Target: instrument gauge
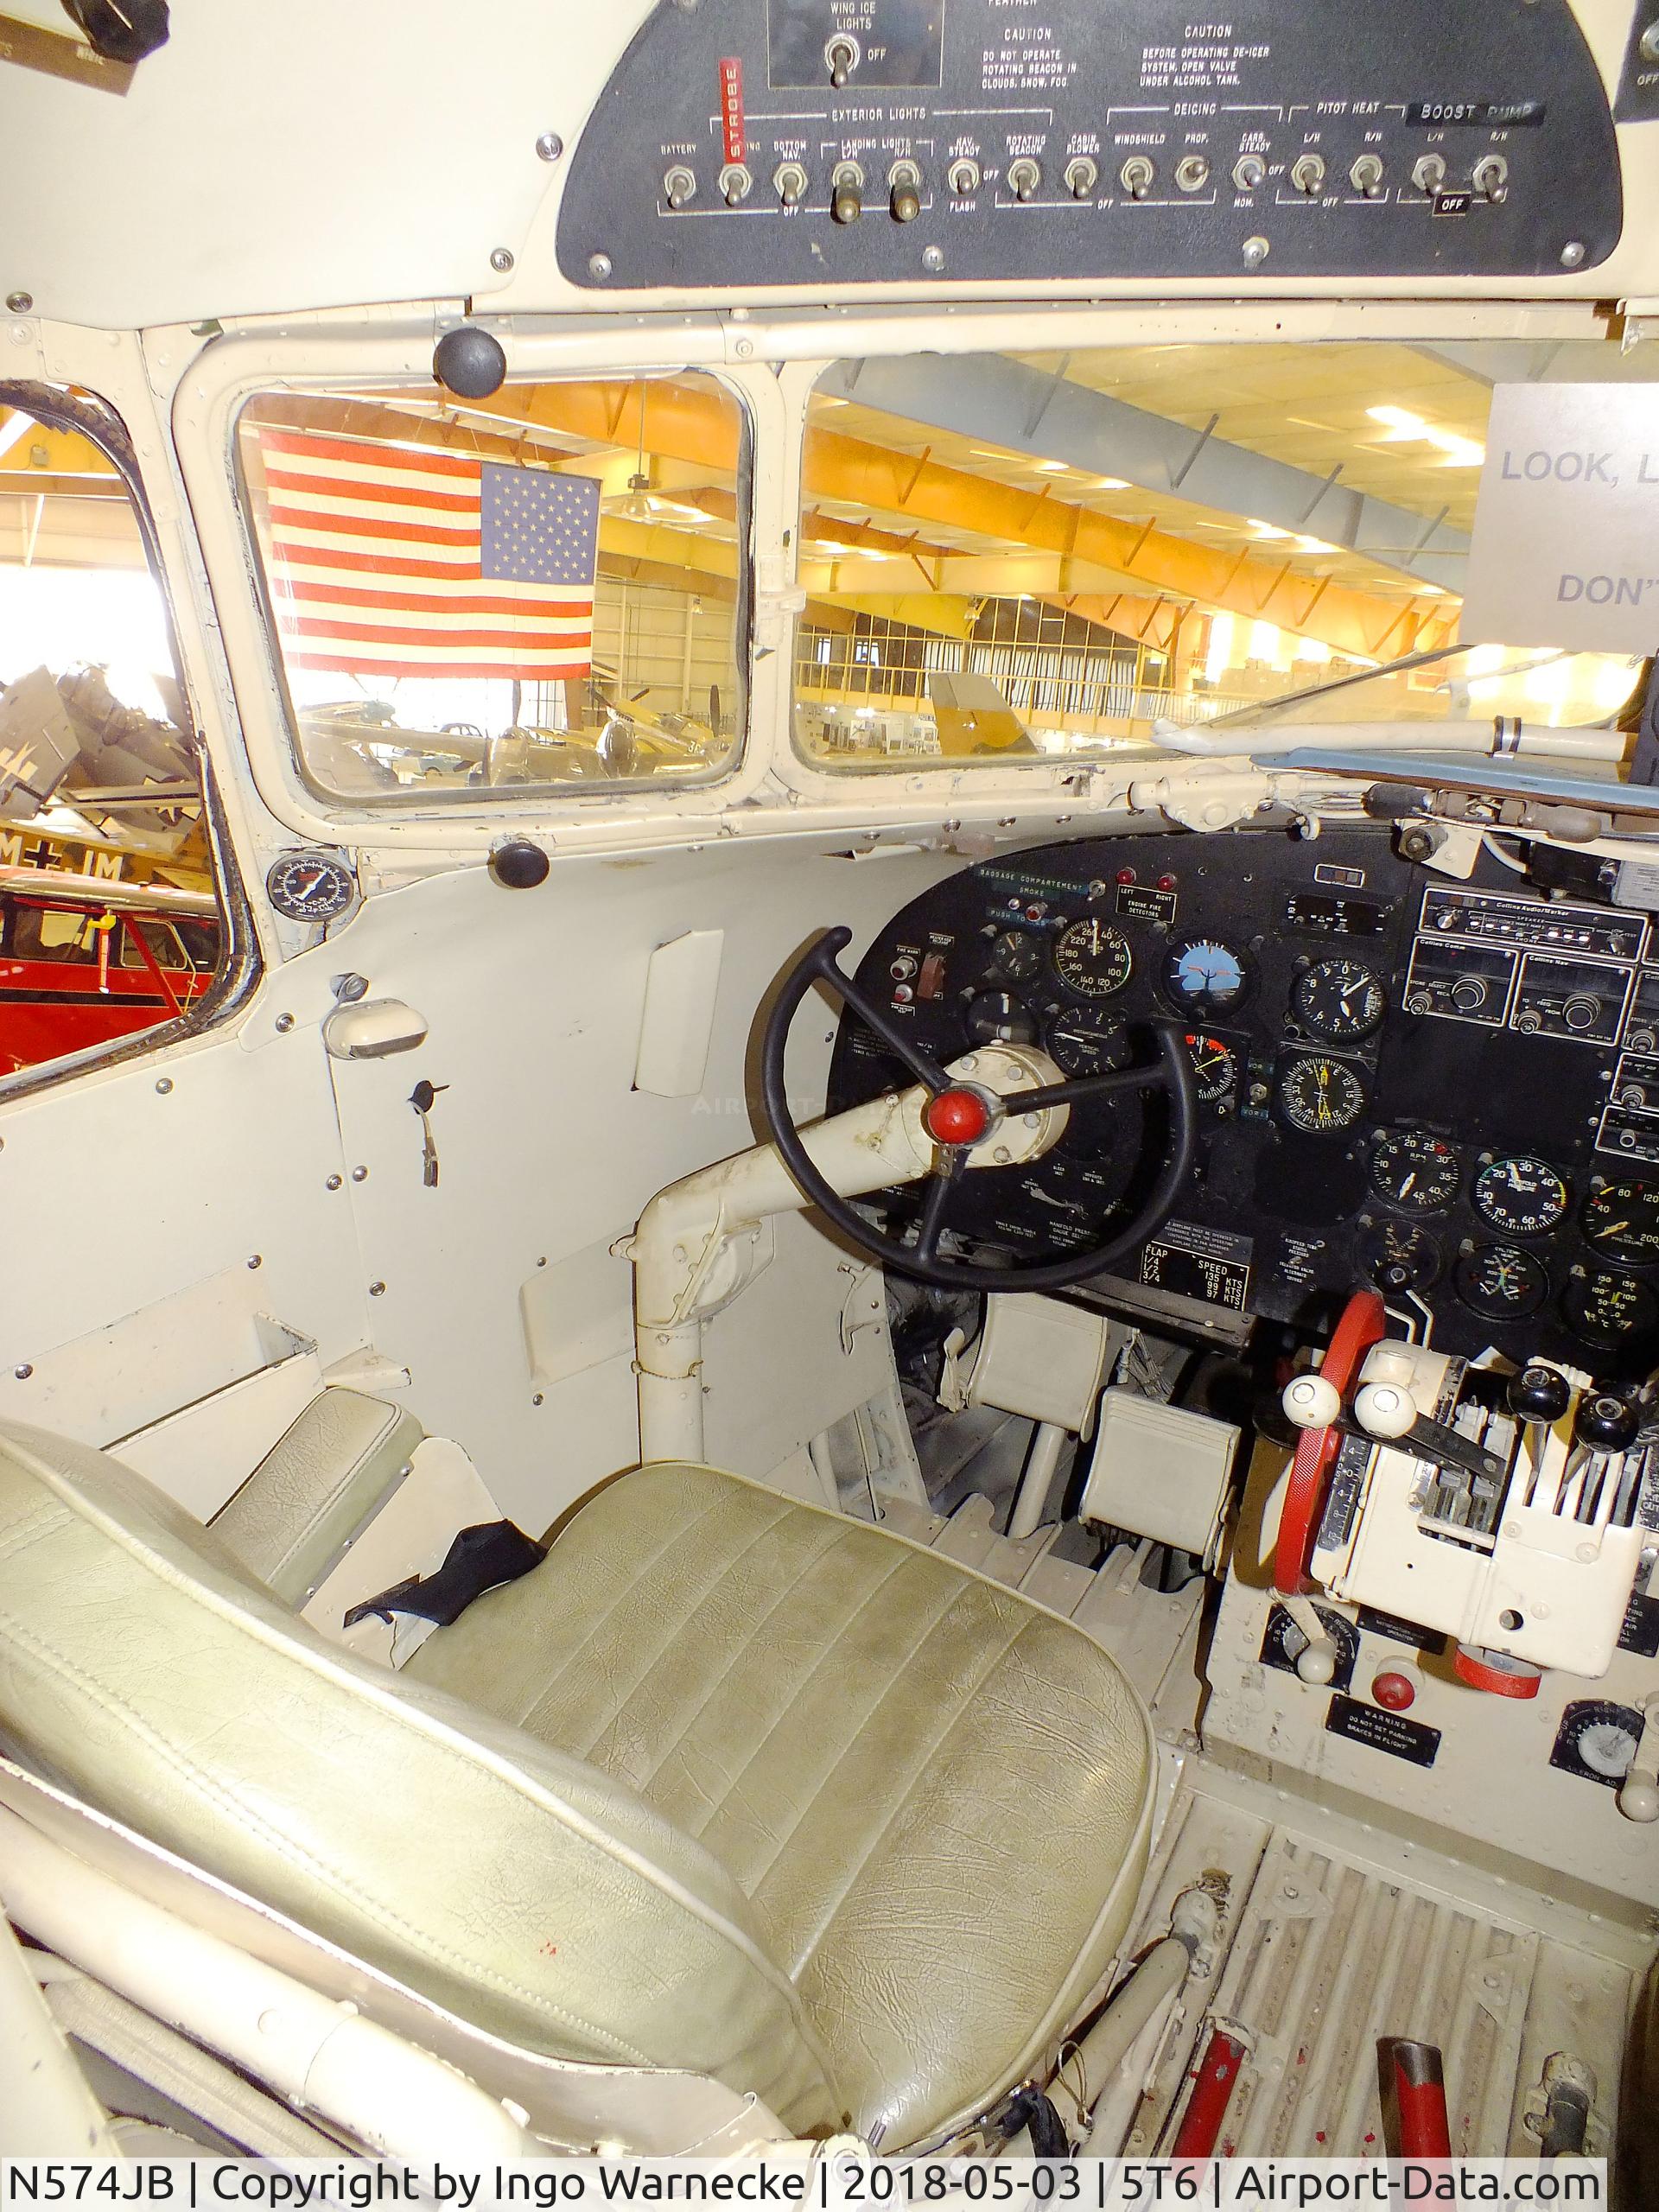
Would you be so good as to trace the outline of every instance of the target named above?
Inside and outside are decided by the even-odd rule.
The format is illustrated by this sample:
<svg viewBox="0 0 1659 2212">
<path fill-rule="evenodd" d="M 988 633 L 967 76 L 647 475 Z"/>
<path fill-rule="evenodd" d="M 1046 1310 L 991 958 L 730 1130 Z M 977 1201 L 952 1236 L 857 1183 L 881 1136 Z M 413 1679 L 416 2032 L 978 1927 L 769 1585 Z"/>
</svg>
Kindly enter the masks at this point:
<svg viewBox="0 0 1659 2212">
<path fill-rule="evenodd" d="M 1335 1042 L 1358 1041 L 1371 1035 L 1381 1026 L 1387 1010 L 1387 1001 L 1381 984 L 1370 969 L 1353 958 L 1332 957 L 1307 967 L 1296 981 L 1292 994 L 1292 1007 L 1305 1027 L 1316 1036 Z"/>
<path fill-rule="evenodd" d="M 1535 1312 L 1546 1301 L 1549 1289 L 1548 1277 L 1541 1263 L 1529 1253 L 1514 1245 L 1491 1244 L 1476 1248 L 1459 1259 L 1454 1273 L 1455 1287 L 1461 1300 L 1476 1313 L 1495 1320 L 1514 1321 Z"/>
<path fill-rule="evenodd" d="M 1462 1179 L 1456 1154 L 1446 1141 L 1421 1131 L 1403 1131 L 1382 1138 L 1372 1154 L 1370 1179 L 1373 1191 L 1391 1205 L 1413 1215 L 1427 1215 L 1444 1211 L 1456 1198 Z"/>
<path fill-rule="evenodd" d="M 1179 1011 L 1213 1018 L 1237 1009 L 1249 995 L 1254 976 L 1249 956 L 1218 938 L 1192 937 L 1176 940 L 1166 955 L 1160 979 L 1164 995 Z"/>
<path fill-rule="evenodd" d="M 1443 1261 L 1440 1245 L 1426 1229 L 1413 1221 L 1389 1221 L 1381 1223 L 1366 1235 L 1360 1247 L 1361 1265 L 1368 1279 L 1384 1294 L 1392 1294 L 1426 1288 L 1438 1278 Z"/>
<path fill-rule="evenodd" d="M 1200 1033 L 1186 1035 L 1185 1041 L 1192 1065 L 1197 1096 L 1203 1105 L 1218 1105 L 1230 1097 L 1237 1086 L 1237 1059 L 1231 1047 L 1214 1037 Z"/>
<path fill-rule="evenodd" d="M 1344 1061 L 1323 1054 L 1306 1054 L 1291 1057 L 1281 1065 L 1276 1100 L 1282 1116 L 1291 1128 L 1308 1135 L 1333 1135 L 1350 1131 L 1363 1117 L 1366 1104 L 1366 1090 L 1358 1071 Z"/>
<path fill-rule="evenodd" d="M 1533 1155 L 1516 1155 L 1491 1161 L 1477 1173 L 1471 1195 L 1475 1209 L 1488 1224 L 1509 1236 L 1539 1236 L 1556 1227 L 1567 1216 L 1571 1200 L 1565 1179 L 1547 1162 Z"/>
<path fill-rule="evenodd" d="M 1066 1075 L 1084 1076 L 1109 1071 L 1127 1066 L 1132 1055 L 1122 1020 L 1084 1006 L 1062 1008 L 1049 1020 L 1045 1039 L 1049 1054 Z"/>
<path fill-rule="evenodd" d="M 1080 997 L 1098 1000 L 1116 995 L 1128 982 L 1135 965 L 1129 942 L 1122 931 L 1095 916 L 1073 923 L 1062 932 L 1054 947 L 1054 968 L 1062 982 Z"/>
<path fill-rule="evenodd" d="M 1597 1268 L 1572 1281 L 1563 1294 L 1562 1307 L 1569 1325 L 1576 1333 L 1598 1346 L 1611 1346 L 1635 1337 L 1650 1335 L 1659 1327 L 1659 1300 L 1644 1284 L 1630 1276 Z"/>
<path fill-rule="evenodd" d="M 1008 931 L 998 934 L 991 948 L 989 965 L 997 976 L 1015 982 L 1029 981 L 1041 971 L 1045 948 L 1042 940 L 1021 931 Z"/>
<path fill-rule="evenodd" d="M 1599 1255 L 1622 1266 L 1637 1267 L 1659 1262 L 1659 1185 L 1634 1181 L 1621 1181 L 1605 1185 L 1587 1198 L 1580 1217 L 1583 1233 Z"/>
<path fill-rule="evenodd" d="M 1029 1045 L 1037 1043 L 1040 1028 L 1036 1016 L 1022 1001 L 1007 992 L 983 992 L 971 998 L 964 1010 L 963 1021 L 969 1040 L 971 1045 L 994 1044 Z"/>
<path fill-rule="evenodd" d="M 323 922 L 337 918 L 351 905 L 356 892 L 350 868 L 338 856 L 329 852 L 308 850 L 283 854 L 269 867 L 265 880 L 266 894 L 276 912 L 291 921 Z"/>
</svg>

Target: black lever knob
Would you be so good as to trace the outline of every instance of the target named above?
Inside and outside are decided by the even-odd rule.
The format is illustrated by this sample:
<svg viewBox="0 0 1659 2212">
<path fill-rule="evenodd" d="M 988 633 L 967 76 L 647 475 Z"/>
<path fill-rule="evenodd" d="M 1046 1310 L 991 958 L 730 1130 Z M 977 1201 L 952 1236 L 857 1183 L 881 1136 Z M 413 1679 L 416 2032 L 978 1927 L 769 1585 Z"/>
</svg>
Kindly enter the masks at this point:
<svg viewBox="0 0 1659 2212">
<path fill-rule="evenodd" d="M 1571 1389 L 1565 1377 L 1556 1370 L 1541 1362 L 1533 1362 L 1509 1380 L 1506 1394 L 1510 1411 L 1523 1421 L 1553 1424 L 1564 1415 L 1571 1401 Z"/>
<path fill-rule="evenodd" d="M 1629 1402 L 1609 1392 L 1587 1394 L 1580 1404 L 1574 1427 L 1575 1441 L 1591 1450 L 1600 1452 L 1623 1452 L 1635 1440 L 1641 1421 L 1637 1408 Z"/>
</svg>

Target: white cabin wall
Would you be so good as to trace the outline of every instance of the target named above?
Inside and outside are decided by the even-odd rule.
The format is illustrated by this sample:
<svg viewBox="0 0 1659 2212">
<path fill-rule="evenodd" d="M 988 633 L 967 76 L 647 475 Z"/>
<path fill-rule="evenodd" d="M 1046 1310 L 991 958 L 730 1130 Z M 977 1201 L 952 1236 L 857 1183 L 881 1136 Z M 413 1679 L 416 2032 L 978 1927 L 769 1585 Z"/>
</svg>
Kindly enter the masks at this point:
<svg viewBox="0 0 1659 2212">
<path fill-rule="evenodd" d="M 248 1014 L 190 1048 L 77 1079 L 0 1109 L 0 1183 L 10 1252 L 31 1257 L 0 1272 L 0 1415 L 43 1419 L 104 1441 L 124 1433 L 124 1406 L 154 1414 L 202 1395 L 202 1363 L 185 1340 L 170 1347 L 164 1312 L 76 1355 L 79 1414 L 59 1394 L 44 1404 L 55 1351 L 232 1270 L 249 1270 L 260 1312 L 317 1344 L 322 1370 L 368 1346 L 411 1378 L 398 1395 L 429 1428 L 465 1446 L 505 1510 L 541 1527 L 575 1495 L 637 1456 L 626 1262 L 607 1255 L 659 1186 L 755 1140 L 749 1107 L 757 1010 L 797 951 L 825 925 L 845 921 L 857 932 L 848 962 L 889 913 L 958 862 L 912 854 L 857 862 L 785 841 L 557 862 L 539 890 L 508 893 L 477 866 L 440 874 L 377 897 L 326 944 L 269 972 Z M 757 1320 L 782 1300 L 819 1317 L 785 1369 L 770 1353 L 745 1360 L 744 1300 L 720 1321 L 721 1402 L 710 1407 L 710 1448 L 760 1474 L 773 1464 L 781 1400 L 835 1387 L 838 1248 L 791 1224 L 772 1267 L 747 1295 Z M 655 1097 L 632 1090 L 647 966 L 654 947 L 691 929 L 725 931 L 714 1035 L 702 1089 L 695 1097 Z M 377 1062 L 328 1061 L 320 1039 L 334 976 L 349 970 L 419 1010 L 429 1030 L 420 1049 Z M 575 1369 L 535 1395 L 519 1301 L 543 1262 L 562 1280 Z M 834 1020 L 797 1021 L 796 1089 L 810 1106 L 821 1101 Z M 432 1112 L 441 1182 L 423 1186 L 420 1123 L 408 1099 L 417 1078 L 446 1085 Z M 227 1496 L 272 1439 L 249 1428 L 242 1463 L 225 1468 Z M 176 1360 L 176 1393 L 151 1364 Z M 190 1503 L 212 1510 L 198 1476 Z"/>
</svg>

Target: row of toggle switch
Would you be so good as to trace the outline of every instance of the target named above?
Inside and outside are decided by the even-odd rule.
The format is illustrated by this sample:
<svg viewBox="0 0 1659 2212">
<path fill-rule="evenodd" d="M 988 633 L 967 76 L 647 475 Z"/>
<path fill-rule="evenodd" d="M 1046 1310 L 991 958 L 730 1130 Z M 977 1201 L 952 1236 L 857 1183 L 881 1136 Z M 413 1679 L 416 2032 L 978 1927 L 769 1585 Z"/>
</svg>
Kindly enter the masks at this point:
<svg viewBox="0 0 1659 2212">
<path fill-rule="evenodd" d="M 836 163 L 830 178 L 830 210 L 837 223 L 856 222 L 864 213 L 868 181 L 861 163 L 849 158 Z M 907 223 L 921 213 L 924 179 L 917 163 L 905 158 L 892 163 L 886 179 L 888 210 L 895 222 Z M 1504 156 L 1490 152 L 1475 163 L 1470 184 L 1473 194 L 1496 205 L 1508 197 L 1509 167 Z M 1149 197 L 1158 181 L 1158 169 L 1151 156 L 1136 152 L 1123 160 L 1117 178 L 1124 194 L 1136 201 Z M 804 202 L 811 183 L 805 167 L 796 160 L 784 160 L 774 168 L 771 184 L 781 206 L 791 209 Z M 1383 196 L 1388 170 L 1381 156 L 1368 151 L 1355 158 L 1347 176 L 1353 191 L 1369 200 Z M 1325 189 L 1329 169 L 1323 156 L 1308 150 L 1290 165 L 1290 183 L 1306 198 L 1319 197 Z M 1007 163 L 1007 188 L 1015 200 L 1027 203 L 1036 198 L 1045 182 L 1041 165 L 1032 156 L 1020 156 Z M 1178 160 L 1172 173 L 1175 188 L 1184 194 L 1198 194 L 1211 182 L 1211 164 L 1205 155 L 1188 152 Z M 1063 174 L 1065 188 L 1079 201 L 1091 200 L 1100 182 L 1099 164 L 1090 156 L 1072 157 Z M 669 207 L 677 211 L 691 205 L 698 192 L 697 176 L 687 164 L 676 162 L 664 175 L 664 194 Z M 1410 175 L 1414 189 L 1433 198 L 1447 188 L 1447 168 L 1443 156 L 1430 152 L 1419 157 Z M 985 179 L 979 162 L 963 156 L 950 162 L 945 180 L 952 197 L 969 198 L 979 192 Z M 1241 194 L 1258 191 L 1268 181 L 1268 162 L 1258 152 L 1241 154 L 1231 170 L 1232 184 Z M 725 164 L 717 182 L 721 196 L 731 206 L 741 205 L 754 189 L 754 176 L 745 162 Z"/>
</svg>

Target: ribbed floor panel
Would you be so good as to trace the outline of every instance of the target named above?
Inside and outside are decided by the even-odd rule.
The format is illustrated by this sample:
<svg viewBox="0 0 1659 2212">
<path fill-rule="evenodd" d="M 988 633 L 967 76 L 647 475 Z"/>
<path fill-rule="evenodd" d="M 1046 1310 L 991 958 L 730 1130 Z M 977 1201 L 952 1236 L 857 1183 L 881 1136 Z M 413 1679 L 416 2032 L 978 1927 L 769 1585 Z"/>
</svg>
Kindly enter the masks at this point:
<svg viewBox="0 0 1659 2212">
<path fill-rule="evenodd" d="M 1185 2103 L 1186 2067 L 1218 2022 L 1245 2043 L 1249 2054 L 1229 2104 L 1221 2149 L 1229 2156 L 1363 2156 L 1384 2146 L 1378 2050 L 1385 2039 L 1405 2036 L 1436 2044 L 1445 2057 L 1452 2152 L 1472 2156 L 1536 2155 L 1544 2066 L 1553 2054 L 1566 2051 L 1592 2068 L 1598 2083 L 1591 2151 L 1605 2151 L 1616 2112 L 1625 2028 L 1636 1981 L 1616 1937 L 1604 1952 L 1589 1920 L 1564 1936 L 1556 1908 L 1511 1889 L 1499 1910 L 1458 1880 L 1467 1871 L 1418 1853 L 1408 1873 L 1368 1859 L 1364 1835 L 1314 1837 L 1205 1796 L 1203 1770 L 1178 1798 L 1163 1843 L 1141 1940 L 1163 1931 L 1173 1896 L 1199 1879 L 1226 1893 L 1226 1956 L 1170 2025 L 1125 2147 L 1141 2152 L 1166 2143 Z"/>
</svg>

